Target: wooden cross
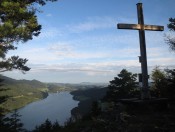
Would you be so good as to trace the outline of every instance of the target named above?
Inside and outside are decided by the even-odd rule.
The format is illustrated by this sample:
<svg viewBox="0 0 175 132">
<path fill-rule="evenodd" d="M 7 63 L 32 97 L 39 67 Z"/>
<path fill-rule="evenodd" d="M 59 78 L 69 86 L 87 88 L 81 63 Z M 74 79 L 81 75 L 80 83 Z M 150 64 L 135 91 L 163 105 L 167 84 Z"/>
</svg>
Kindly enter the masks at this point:
<svg viewBox="0 0 175 132">
<path fill-rule="evenodd" d="M 148 99 L 150 98 L 150 94 L 148 84 L 148 80 L 149 76 L 148 75 L 147 62 L 146 47 L 145 34 L 145 30 L 156 31 L 162 31 L 164 30 L 164 26 L 150 25 L 144 25 L 144 19 L 143 14 L 142 3 L 137 3 L 137 10 L 138 20 L 138 24 L 127 24 L 121 23 L 117 24 L 117 28 L 120 29 L 125 29 L 138 30 L 139 32 L 140 48 L 140 52 L 141 56 L 139 58 L 141 64 L 142 76 L 142 81 L 141 98 L 144 99 Z"/>
</svg>

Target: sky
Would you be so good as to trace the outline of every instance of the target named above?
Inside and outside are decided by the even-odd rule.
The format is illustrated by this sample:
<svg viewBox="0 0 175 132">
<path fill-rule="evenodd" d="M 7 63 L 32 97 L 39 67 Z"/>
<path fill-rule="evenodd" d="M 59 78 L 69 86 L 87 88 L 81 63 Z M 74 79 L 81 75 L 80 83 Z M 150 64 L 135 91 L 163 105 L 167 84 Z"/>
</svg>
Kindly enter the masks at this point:
<svg viewBox="0 0 175 132">
<path fill-rule="evenodd" d="M 20 57 L 28 59 L 27 65 L 32 69 L 25 74 L 17 70 L 3 73 L 5 75 L 17 79 L 26 79 L 30 80 L 35 79 L 44 82 L 71 83 L 91 82 L 98 83 L 100 82 L 107 83 L 113 79 L 124 68 L 133 73 L 140 73 L 141 69 L 138 57 L 140 54 L 138 30 L 125 30 L 117 29 L 117 23 L 127 23 L 138 24 L 136 4 L 140 2 L 143 3 L 144 23 L 152 25 L 162 25 L 166 29 L 163 31 L 145 31 L 146 38 L 148 69 L 149 75 L 155 66 L 160 66 L 160 68 L 175 68 L 175 52 L 170 51 L 168 46 L 165 42 L 165 35 L 175 35 L 175 33 L 169 31 L 167 28 L 168 21 L 170 17 L 174 17 L 175 7 L 175 0 L 59 0 L 53 3 L 49 2 L 43 7 L 39 7 L 42 13 L 37 13 L 39 23 L 42 25 L 41 35 L 26 43 L 17 45 L 18 49 L 15 51 L 8 52 L 8 56 L 15 55 L 19 55 Z"/>
</svg>

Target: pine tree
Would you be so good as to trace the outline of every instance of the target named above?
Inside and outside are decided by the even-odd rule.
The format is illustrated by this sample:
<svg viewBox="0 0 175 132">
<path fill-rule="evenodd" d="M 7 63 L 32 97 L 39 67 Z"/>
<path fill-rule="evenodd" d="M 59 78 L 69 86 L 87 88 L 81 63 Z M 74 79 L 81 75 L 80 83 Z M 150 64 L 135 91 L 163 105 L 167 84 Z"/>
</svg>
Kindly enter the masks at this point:
<svg viewBox="0 0 175 132">
<path fill-rule="evenodd" d="M 117 101 L 119 99 L 133 97 L 135 92 L 136 89 L 137 91 L 138 85 L 137 87 L 136 79 L 137 75 L 127 71 L 128 70 L 124 69 L 118 74 L 118 77 L 115 77 L 114 80 L 110 81 L 110 83 L 108 87 L 109 90 L 108 90 L 106 98 L 109 100 L 113 101 Z"/>
<path fill-rule="evenodd" d="M 26 59 L 21 58 L 18 56 L 13 56 L 9 58 L 6 58 L 6 54 L 7 54 L 9 50 L 15 50 L 18 48 L 14 46 L 14 44 L 18 44 L 19 42 L 24 43 L 28 41 L 33 39 L 33 37 L 37 37 L 40 33 L 41 27 L 37 20 L 36 12 L 38 12 L 38 10 L 37 6 L 40 5 L 42 6 L 46 4 L 47 1 L 57 1 L 55 0 L 0 0 L 0 72 L 8 71 L 11 70 L 16 69 L 20 70 L 24 72 L 30 70 L 30 68 L 26 66 L 25 65 L 28 60 Z"/>
<path fill-rule="evenodd" d="M 166 35 L 166 39 L 165 39 L 167 44 L 168 44 L 171 50 L 174 51 L 175 51 L 175 37 L 170 35 Z M 174 32 L 175 30 L 175 18 L 169 18 L 169 24 L 167 26 L 169 30 Z"/>
<path fill-rule="evenodd" d="M 23 124 L 20 119 L 21 114 L 20 116 L 17 110 L 14 110 L 11 116 L 9 117 L 3 117 L 1 121 L 3 121 L 0 123 L 2 123 L 0 127 L 0 131 L 15 132 L 24 132 L 27 131 L 23 128 Z"/>
<path fill-rule="evenodd" d="M 165 94 L 163 92 L 166 87 L 167 83 L 166 85 L 167 81 L 166 83 L 166 76 L 165 72 L 160 70 L 158 66 L 156 66 L 153 70 L 151 75 L 151 79 L 153 80 L 152 90 L 153 88 L 153 96 L 160 97 L 164 96 L 161 94 Z"/>
<path fill-rule="evenodd" d="M 42 124 L 40 126 L 36 126 L 35 130 L 32 131 L 35 132 L 53 132 L 54 130 L 53 131 L 53 126 L 50 120 L 49 122 L 49 119 L 46 119 L 46 121 Z M 58 124 L 55 124 L 55 128 L 56 126 Z"/>
</svg>

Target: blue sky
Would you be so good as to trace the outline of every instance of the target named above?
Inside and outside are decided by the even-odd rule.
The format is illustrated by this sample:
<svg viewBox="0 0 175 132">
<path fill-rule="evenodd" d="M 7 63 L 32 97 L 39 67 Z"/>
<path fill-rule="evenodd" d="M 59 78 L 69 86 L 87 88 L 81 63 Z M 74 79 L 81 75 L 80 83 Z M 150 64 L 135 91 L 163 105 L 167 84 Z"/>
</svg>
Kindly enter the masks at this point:
<svg viewBox="0 0 175 132">
<path fill-rule="evenodd" d="M 91 82 L 108 82 L 114 78 L 124 67 L 129 71 L 136 73 L 140 73 L 140 64 L 137 57 L 140 55 L 139 40 L 138 31 L 133 30 L 120 30 L 116 28 L 117 23 L 137 23 L 137 14 L 136 5 L 139 1 L 143 3 L 143 7 L 145 22 L 145 24 L 158 25 L 165 26 L 165 31 L 161 32 L 153 31 L 146 31 L 147 56 L 148 58 L 149 74 L 156 65 L 161 66 L 161 68 L 175 68 L 175 53 L 170 52 L 168 45 L 164 41 L 164 35 L 167 34 L 174 35 L 174 33 L 169 32 L 166 26 L 170 17 L 174 17 L 175 8 L 175 0 L 58 0 L 58 2 L 53 3 L 49 3 L 45 6 L 40 8 L 44 13 L 38 13 L 38 21 L 42 26 L 42 30 L 40 36 L 24 44 L 18 44 L 18 50 L 9 52 L 9 55 L 18 55 L 21 57 L 30 59 L 27 64 L 32 69 L 24 75 L 19 71 L 14 71 L 3 73 L 7 76 L 18 79 L 36 79 L 45 82 L 59 82 L 68 83 Z"/>
</svg>

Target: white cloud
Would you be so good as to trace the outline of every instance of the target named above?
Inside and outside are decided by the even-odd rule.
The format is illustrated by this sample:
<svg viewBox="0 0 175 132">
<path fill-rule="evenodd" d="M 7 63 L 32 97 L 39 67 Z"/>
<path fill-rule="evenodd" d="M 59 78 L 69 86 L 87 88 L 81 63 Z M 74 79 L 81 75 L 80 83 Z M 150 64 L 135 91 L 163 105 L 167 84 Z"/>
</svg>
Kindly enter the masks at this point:
<svg viewBox="0 0 175 132">
<path fill-rule="evenodd" d="M 62 36 L 63 34 L 62 33 L 58 28 L 54 27 L 46 27 L 48 28 L 43 28 L 41 31 L 40 35 L 37 37 L 35 37 L 35 39 L 40 40 L 46 39 L 44 40 L 48 39 L 52 39 L 58 36 Z"/>
<path fill-rule="evenodd" d="M 111 47 L 111 48 L 106 49 L 102 50 L 101 48 L 97 49 L 99 48 L 94 47 L 96 50 L 91 50 L 93 49 L 93 44 L 91 47 L 87 48 L 86 45 L 84 48 L 82 45 L 81 49 L 75 45 L 72 44 L 67 42 L 57 42 L 59 43 L 52 44 L 49 49 L 50 51 L 51 52 L 60 59 L 66 59 L 64 60 L 72 59 L 76 60 L 89 59 L 98 59 L 102 58 L 105 59 L 119 58 L 117 59 L 126 58 L 130 58 L 132 57 L 137 58 L 138 55 L 139 57 L 139 48 L 130 48 L 132 47 L 123 48 L 119 49 Z"/>
<path fill-rule="evenodd" d="M 74 61 L 78 63 L 84 62 L 88 63 L 97 62 L 101 63 L 105 61 L 108 62 L 114 61 L 114 64 L 121 65 L 131 66 L 132 65 L 138 65 L 138 56 L 140 55 L 140 51 L 139 47 L 134 47 L 118 48 L 110 47 L 102 49 L 98 48 L 92 46 L 88 48 L 86 46 L 84 47 L 79 48 L 79 46 L 77 45 L 72 44 L 68 42 L 58 42 L 42 47 L 35 47 L 31 48 L 23 49 L 17 54 L 22 57 L 27 58 L 29 59 L 29 63 L 40 64 L 45 64 L 43 63 L 49 64 L 49 63 L 53 64 L 57 64 L 57 62 L 74 62 Z M 169 65 L 173 63 L 174 54 L 170 54 L 166 48 L 162 48 L 158 47 L 159 48 L 152 47 L 154 48 L 147 48 L 147 51 L 148 61 L 151 65 L 156 63 L 154 62 L 156 62 L 161 65 L 161 64 L 165 64 Z M 96 50 L 91 50 L 94 49 Z M 160 61 L 155 61 L 158 60 Z"/>
<path fill-rule="evenodd" d="M 98 29 L 105 29 L 113 27 L 115 27 L 116 23 L 115 25 L 115 20 L 113 18 L 109 17 L 90 17 L 86 19 L 85 22 L 83 22 L 75 24 L 72 24 L 65 26 L 71 31 L 69 32 L 78 33 L 89 31 L 92 31 Z"/>
<path fill-rule="evenodd" d="M 149 59 L 148 62 L 150 65 L 151 66 L 155 65 L 166 66 L 174 65 L 175 59 L 175 58 L 170 58 L 172 57 L 168 58 L 165 58 L 163 57 L 161 58 Z"/>
<path fill-rule="evenodd" d="M 126 62 L 124 61 L 115 61 L 107 62 L 91 63 L 68 63 L 56 64 L 48 65 L 50 64 L 36 65 L 34 64 L 30 66 L 33 67 L 31 71 L 36 72 L 44 71 L 65 72 L 77 72 L 94 73 L 101 73 L 99 74 L 107 73 L 111 73 L 116 70 L 116 68 L 126 67 L 135 66 L 135 67 L 139 66 L 138 62 L 135 61 L 137 60 L 131 60 Z M 126 64 L 127 62 L 127 66 Z"/>
<path fill-rule="evenodd" d="M 53 14 L 49 13 L 45 15 L 48 17 L 52 17 L 52 15 Z"/>
</svg>

